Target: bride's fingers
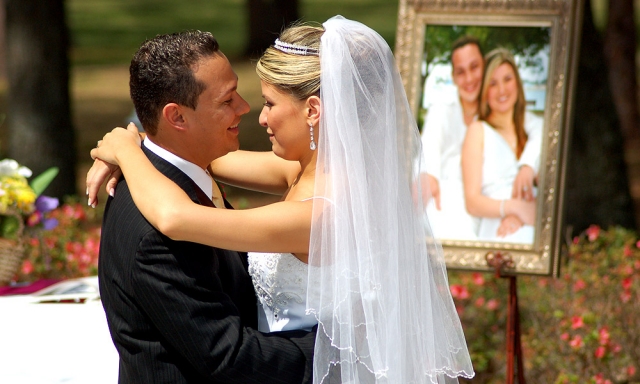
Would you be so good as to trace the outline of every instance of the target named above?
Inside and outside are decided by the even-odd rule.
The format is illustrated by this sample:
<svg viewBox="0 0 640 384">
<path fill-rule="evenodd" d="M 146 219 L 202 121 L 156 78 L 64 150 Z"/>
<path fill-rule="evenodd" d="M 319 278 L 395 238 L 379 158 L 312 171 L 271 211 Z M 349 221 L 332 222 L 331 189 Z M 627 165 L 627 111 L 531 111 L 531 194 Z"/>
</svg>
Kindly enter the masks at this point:
<svg viewBox="0 0 640 384">
<path fill-rule="evenodd" d="M 105 188 L 107 192 L 111 197 L 115 197 L 115 189 L 118 182 L 122 174 L 122 172 L 120 168 L 119 168 L 112 172 L 110 177 L 106 184 L 106 188 Z"/>
<path fill-rule="evenodd" d="M 86 177 L 86 189 L 88 205 L 95 208 L 98 203 L 98 192 L 101 186 L 115 171 L 119 171 L 119 168 L 115 167 L 96 158 Z M 111 187 L 115 189 L 115 186 Z"/>
<path fill-rule="evenodd" d="M 95 161 L 96 159 L 97 161 L 97 156 L 98 148 L 94 148 L 92 149 L 91 149 L 90 153 L 91 159 Z"/>
<path fill-rule="evenodd" d="M 127 126 L 127 130 L 135 134 L 137 138 L 137 142 L 139 146 L 140 145 L 144 137 L 143 136 L 145 135 L 141 135 L 139 130 L 137 126 L 132 122 L 130 122 Z"/>
<path fill-rule="evenodd" d="M 102 182 L 111 172 L 107 166 L 102 162 L 98 159 L 94 159 L 94 163 L 88 172 L 86 178 L 86 190 L 88 202 L 89 206 L 95 207 L 98 203 L 97 194 Z"/>
</svg>

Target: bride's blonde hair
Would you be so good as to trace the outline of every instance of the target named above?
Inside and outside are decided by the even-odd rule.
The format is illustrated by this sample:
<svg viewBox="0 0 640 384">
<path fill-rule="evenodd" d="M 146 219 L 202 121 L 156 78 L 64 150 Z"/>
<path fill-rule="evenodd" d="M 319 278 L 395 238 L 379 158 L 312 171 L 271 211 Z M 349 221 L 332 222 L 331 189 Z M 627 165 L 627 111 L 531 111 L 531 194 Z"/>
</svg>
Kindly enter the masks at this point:
<svg viewBox="0 0 640 384">
<path fill-rule="evenodd" d="M 514 58 L 508 50 L 503 48 L 497 48 L 488 53 L 485 57 L 485 69 L 481 88 L 479 104 L 479 119 L 485 121 L 491 113 L 491 109 L 488 103 L 487 94 L 491 76 L 496 69 L 501 65 L 506 63 L 511 66 L 514 72 L 518 90 L 518 94 L 513 113 L 513 119 L 517 140 L 516 154 L 518 159 L 523 151 L 528 138 L 524 126 L 524 120 L 526 104 L 522 81 Z"/>
<path fill-rule="evenodd" d="M 256 71 L 260 79 L 266 83 L 274 86 L 281 90 L 289 93 L 298 100 L 303 100 L 313 95 L 319 96 L 320 88 L 320 60 L 318 55 L 301 55 L 286 53 L 271 46 L 265 52 L 259 60 L 256 67 Z M 281 33 L 279 40 L 286 43 L 308 47 L 320 51 L 320 39 L 325 30 L 321 26 L 297 24 L 287 28 Z"/>
</svg>

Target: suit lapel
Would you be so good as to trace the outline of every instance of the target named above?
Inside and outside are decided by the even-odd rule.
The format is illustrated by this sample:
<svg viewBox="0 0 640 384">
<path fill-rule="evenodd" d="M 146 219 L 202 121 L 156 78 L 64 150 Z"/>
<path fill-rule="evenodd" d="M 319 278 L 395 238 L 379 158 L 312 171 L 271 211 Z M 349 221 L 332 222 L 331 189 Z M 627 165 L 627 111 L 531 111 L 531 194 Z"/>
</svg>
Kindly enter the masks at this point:
<svg viewBox="0 0 640 384">
<path fill-rule="evenodd" d="M 148 149 L 143 145 L 142 147 L 143 151 L 157 169 L 166 176 L 173 181 L 188 194 L 189 197 L 195 202 L 208 207 L 214 207 L 213 203 L 208 197 L 197 185 L 194 181 L 178 168 L 157 155 Z"/>
</svg>

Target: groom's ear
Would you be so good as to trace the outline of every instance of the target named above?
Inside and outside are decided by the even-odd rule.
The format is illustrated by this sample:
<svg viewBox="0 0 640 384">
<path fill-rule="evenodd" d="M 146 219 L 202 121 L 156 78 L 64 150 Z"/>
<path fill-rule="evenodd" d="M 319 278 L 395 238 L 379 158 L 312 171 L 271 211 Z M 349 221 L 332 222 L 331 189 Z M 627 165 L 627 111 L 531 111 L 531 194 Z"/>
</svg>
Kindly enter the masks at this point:
<svg viewBox="0 0 640 384">
<path fill-rule="evenodd" d="M 182 130 L 186 129 L 186 119 L 183 112 L 183 108 L 179 105 L 175 103 L 167 103 L 163 109 L 161 118 L 167 122 L 169 126 L 178 130 Z"/>
<path fill-rule="evenodd" d="M 305 107 L 307 112 L 307 122 L 312 124 L 315 126 L 319 121 L 321 116 L 322 110 L 322 104 L 320 98 L 317 96 L 311 96 L 307 98 Z"/>
</svg>

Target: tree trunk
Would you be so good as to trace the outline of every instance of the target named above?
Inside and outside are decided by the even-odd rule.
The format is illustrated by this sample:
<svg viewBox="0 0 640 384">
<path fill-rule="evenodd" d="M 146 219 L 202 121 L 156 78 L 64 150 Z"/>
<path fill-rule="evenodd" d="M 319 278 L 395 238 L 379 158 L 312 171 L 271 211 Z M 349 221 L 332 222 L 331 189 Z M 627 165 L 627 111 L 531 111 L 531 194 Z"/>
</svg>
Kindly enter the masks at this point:
<svg viewBox="0 0 640 384">
<path fill-rule="evenodd" d="M 636 50 L 636 35 L 633 15 L 634 13 L 633 0 L 609 0 L 609 16 L 604 41 L 604 51 L 609 70 L 609 82 L 613 91 L 613 100 L 618 114 L 624 139 L 640 137 L 640 118 L 638 108 L 635 54 Z"/>
<path fill-rule="evenodd" d="M 567 174 L 567 188 L 565 202 L 565 222 L 577 232 L 587 228 L 591 223 L 605 227 L 616 224 L 635 229 L 634 211 L 627 178 L 620 124 L 612 99 L 612 94 L 606 74 L 607 70 L 602 39 L 595 28 L 592 18 L 590 1 L 585 1 L 585 7 L 575 97 L 574 125 L 570 145 Z"/>
<path fill-rule="evenodd" d="M 65 20 L 64 0 L 44 0 L 36 1 L 14 0 L 5 0 L 6 22 L 6 33 L 7 73 L 9 88 L 7 102 L 8 144 L 8 156 L 31 168 L 35 175 L 52 166 L 59 167 L 60 173 L 46 191 L 47 195 L 61 197 L 65 195 L 76 194 L 76 152 L 75 137 L 70 113 L 68 43 L 68 33 Z"/>
<path fill-rule="evenodd" d="M 247 11 L 249 23 L 249 38 L 245 53 L 247 57 L 257 58 L 272 44 L 281 31 L 299 18 L 298 7 L 298 0 L 247 0 Z"/>
</svg>

